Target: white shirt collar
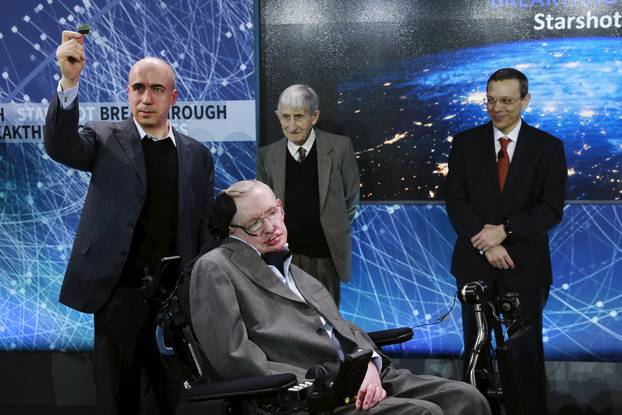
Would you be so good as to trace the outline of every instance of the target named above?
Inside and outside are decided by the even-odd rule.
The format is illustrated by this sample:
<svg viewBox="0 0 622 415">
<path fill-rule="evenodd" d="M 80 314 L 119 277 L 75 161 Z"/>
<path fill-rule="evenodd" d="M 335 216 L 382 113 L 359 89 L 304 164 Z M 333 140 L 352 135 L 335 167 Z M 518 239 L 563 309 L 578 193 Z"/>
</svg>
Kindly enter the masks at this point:
<svg viewBox="0 0 622 415">
<path fill-rule="evenodd" d="M 513 129 L 512 131 L 507 134 L 505 134 L 495 127 L 493 125 L 494 136 L 494 140 L 496 144 L 500 138 L 506 137 L 512 140 L 513 143 L 516 144 L 521 126 L 522 126 L 522 120 L 520 117 L 519 120 L 517 124 Z"/>
<path fill-rule="evenodd" d="M 148 137 L 153 140 L 153 139 L 152 136 L 148 135 L 136 120 L 137 119 L 133 118 L 132 119 L 138 131 L 139 135 L 141 138 L 141 140 L 146 138 Z M 172 127 L 172 125 L 169 120 L 168 122 L 167 120 L 168 128 L 168 132 L 165 138 L 171 138 L 172 141 L 174 146 L 176 147 L 176 142 Z"/>
<path fill-rule="evenodd" d="M 316 135 L 313 127 L 310 132 L 309 136 L 303 145 L 297 145 L 292 142 L 288 140 L 287 145 L 288 149 L 290 153 L 294 158 L 294 159 L 298 160 L 299 155 L 298 154 L 298 149 L 301 147 L 305 149 L 307 155 L 308 155 L 315 141 Z"/>
</svg>

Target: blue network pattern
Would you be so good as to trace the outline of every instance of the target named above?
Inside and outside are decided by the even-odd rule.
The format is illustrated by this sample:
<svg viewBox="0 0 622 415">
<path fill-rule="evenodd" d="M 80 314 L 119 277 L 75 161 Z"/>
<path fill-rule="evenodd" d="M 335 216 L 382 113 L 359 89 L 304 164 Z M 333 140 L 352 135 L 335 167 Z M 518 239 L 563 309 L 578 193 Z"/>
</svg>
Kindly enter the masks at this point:
<svg viewBox="0 0 622 415">
<path fill-rule="evenodd" d="M 451 307 L 456 290 L 455 281 L 448 270 L 455 237 L 443 205 L 363 205 L 357 214 L 354 225 L 353 264 L 353 282 L 342 286 L 342 312 L 349 318 L 367 330 L 373 330 L 398 326 L 416 326 L 414 339 L 406 346 L 405 355 L 457 355 L 463 351 L 460 306 L 456 305 L 445 321 L 434 325 Z M 554 282 L 544 314 L 544 336 L 545 354 L 548 359 L 618 361 L 622 359 L 622 288 L 619 277 L 622 272 L 622 210 L 620 205 L 595 205 L 571 204 L 565 207 L 563 222 L 549 234 L 554 274 Z"/>
<path fill-rule="evenodd" d="M 80 83 L 81 102 L 126 102 L 127 74 L 132 63 L 146 55 L 163 57 L 176 68 L 181 101 L 255 100 L 253 1 L 105 1 L 26 0 L 3 5 L 3 17 L 0 29 L 0 103 L 45 104 L 53 96 L 59 77 L 54 55 L 63 30 L 75 30 L 78 23 L 89 22 L 93 33 L 85 40 L 87 64 Z M 92 316 L 73 311 L 58 303 L 58 296 L 90 176 L 49 160 L 41 144 L 0 143 L 0 350 L 89 350 L 92 346 Z M 216 167 L 216 190 L 240 179 L 255 177 L 255 142 L 211 142 L 206 144 L 212 151 Z"/>
</svg>

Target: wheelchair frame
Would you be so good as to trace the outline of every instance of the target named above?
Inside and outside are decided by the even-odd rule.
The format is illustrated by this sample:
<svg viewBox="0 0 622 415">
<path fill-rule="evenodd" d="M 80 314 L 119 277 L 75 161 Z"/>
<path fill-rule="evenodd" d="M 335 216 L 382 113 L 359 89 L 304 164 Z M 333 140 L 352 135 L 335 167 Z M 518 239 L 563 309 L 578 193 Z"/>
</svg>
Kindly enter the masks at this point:
<svg viewBox="0 0 622 415">
<path fill-rule="evenodd" d="M 183 306 L 184 294 L 187 289 L 188 275 L 182 272 L 173 291 L 162 302 L 162 306 L 157 316 L 155 335 L 157 344 L 163 359 L 177 357 L 183 371 L 180 381 L 186 391 L 183 401 L 178 408 L 177 415 L 211 414 L 270 415 L 283 415 L 307 412 L 319 415 L 333 412 L 324 410 L 324 405 L 311 405 L 321 409 L 314 412 L 309 411 L 306 399 L 307 388 L 297 385 L 296 376 L 290 373 L 245 378 L 230 381 L 210 380 L 210 373 L 215 373 L 204 356 L 192 329 L 189 317 Z M 402 343 L 411 339 L 413 335 L 412 329 L 408 327 L 397 328 L 366 333 L 378 347 Z M 155 275 L 154 281 L 170 280 L 171 276 Z M 175 267 L 161 266 L 161 272 L 171 272 Z M 175 261 L 176 257 L 171 257 L 169 261 Z M 362 370 L 360 363 L 356 370 Z M 364 372 L 359 376 L 362 382 Z"/>
<path fill-rule="evenodd" d="M 532 327 L 524 327 L 520 312 L 520 301 L 517 293 L 509 292 L 493 301 L 484 301 L 487 285 L 482 281 L 476 281 L 465 285 L 457 292 L 462 303 L 473 304 L 477 331 L 476 339 L 470 356 L 466 374 L 467 381 L 479 389 L 488 398 L 493 410 L 504 415 L 537 415 L 546 413 L 545 380 L 544 369 L 541 365 L 535 347 L 535 333 Z M 480 365 L 481 359 L 487 359 L 491 373 Z M 493 350 L 491 332 L 494 333 L 495 347 Z M 488 327 L 488 321 L 492 322 L 492 327 Z"/>
</svg>

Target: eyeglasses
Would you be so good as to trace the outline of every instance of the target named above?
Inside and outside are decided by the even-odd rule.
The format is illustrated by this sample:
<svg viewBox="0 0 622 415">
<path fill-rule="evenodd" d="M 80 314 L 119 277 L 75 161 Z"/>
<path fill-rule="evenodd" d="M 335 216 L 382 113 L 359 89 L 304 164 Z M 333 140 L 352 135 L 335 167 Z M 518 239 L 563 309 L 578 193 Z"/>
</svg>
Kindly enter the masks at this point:
<svg viewBox="0 0 622 415">
<path fill-rule="evenodd" d="M 265 226 L 265 221 L 268 220 L 272 221 L 282 216 L 283 212 L 282 208 L 279 206 L 275 206 L 269 210 L 266 214 L 258 218 L 248 226 L 243 226 L 235 224 L 231 224 L 228 226 L 241 229 L 248 235 L 251 236 L 258 236 L 263 230 Z"/>
<path fill-rule="evenodd" d="M 484 103 L 488 106 L 492 107 L 496 104 L 499 103 L 504 106 L 506 107 L 510 106 L 519 101 L 523 98 L 522 97 L 514 98 L 510 98 L 506 97 L 499 99 L 499 100 L 493 97 L 489 96 L 488 96 L 484 98 Z"/>
</svg>

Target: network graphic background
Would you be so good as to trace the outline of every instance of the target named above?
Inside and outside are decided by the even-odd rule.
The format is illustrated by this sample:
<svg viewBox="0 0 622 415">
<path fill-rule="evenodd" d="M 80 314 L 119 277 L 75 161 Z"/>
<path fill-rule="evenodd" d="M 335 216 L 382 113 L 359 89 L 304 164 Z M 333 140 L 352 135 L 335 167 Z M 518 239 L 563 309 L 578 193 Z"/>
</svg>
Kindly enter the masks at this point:
<svg viewBox="0 0 622 415">
<path fill-rule="evenodd" d="M 180 95 L 184 101 L 255 100 L 254 2 L 250 1 L 104 1 L 27 0 L 4 4 L 0 31 L 0 104 L 45 104 L 53 94 L 58 78 L 54 57 L 61 30 L 74 28 L 78 22 L 89 21 L 94 30 L 90 43 L 89 67 L 79 87 L 82 102 L 125 102 L 126 75 L 132 62 L 145 55 L 160 55 L 173 63 L 178 72 Z M 48 159 L 40 143 L 0 143 L 0 350 L 89 350 L 92 346 L 92 318 L 59 305 L 57 299 L 89 178 L 87 174 L 68 169 Z M 361 206 L 354 223 L 354 280 L 343 287 L 342 313 L 368 330 L 401 325 L 417 326 L 435 321 L 451 307 L 456 286 L 448 270 L 454 235 L 442 205 L 370 204 Z M 622 288 L 621 275 L 622 212 L 617 205 L 567 205 L 564 220 L 550 235 L 556 281 L 545 314 L 545 349 L 548 358 L 606 360 L 622 359 Z M 415 339 L 406 345 L 405 355 L 455 355 L 461 352 L 461 327 L 459 306 L 455 307 L 445 322 L 415 329 Z M 236 180 L 255 177 L 255 141 L 205 143 L 213 153 L 217 169 L 216 184 L 218 190 Z"/>
<path fill-rule="evenodd" d="M 80 102 L 126 102 L 127 73 L 133 62 L 146 55 L 164 57 L 176 68 L 181 101 L 255 100 L 253 3 L 249 1 L 206 2 L 202 1 L 31 1 L 7 2 L 2 5 L 3 18 L 0 24 L 0 95 L 1 103 L 46 104 L 55 92 L 59 77 L 54 55 L 62 30 L 74 30 L 79 22 L 90 22 L 93 33 L 86 40 L 87 66 L 80 82 Z M 1 143 L 0 148 L 0 350 L 86 350 L 92 347 L 92 316 L 75 312 L 58 303 L 58 295 L 89 180 L 89 174 L 69 169 L 48 159 L 41 143 Z M 205 144 L 212 150 L 216 168 L 216 187 L 220 188 L 234 181 L 255 176 L 255 142 L 251 141 L 213 141 Z M 253 113 L 248 118 L 239 122 L 255 123 Z"/>
</svg>

